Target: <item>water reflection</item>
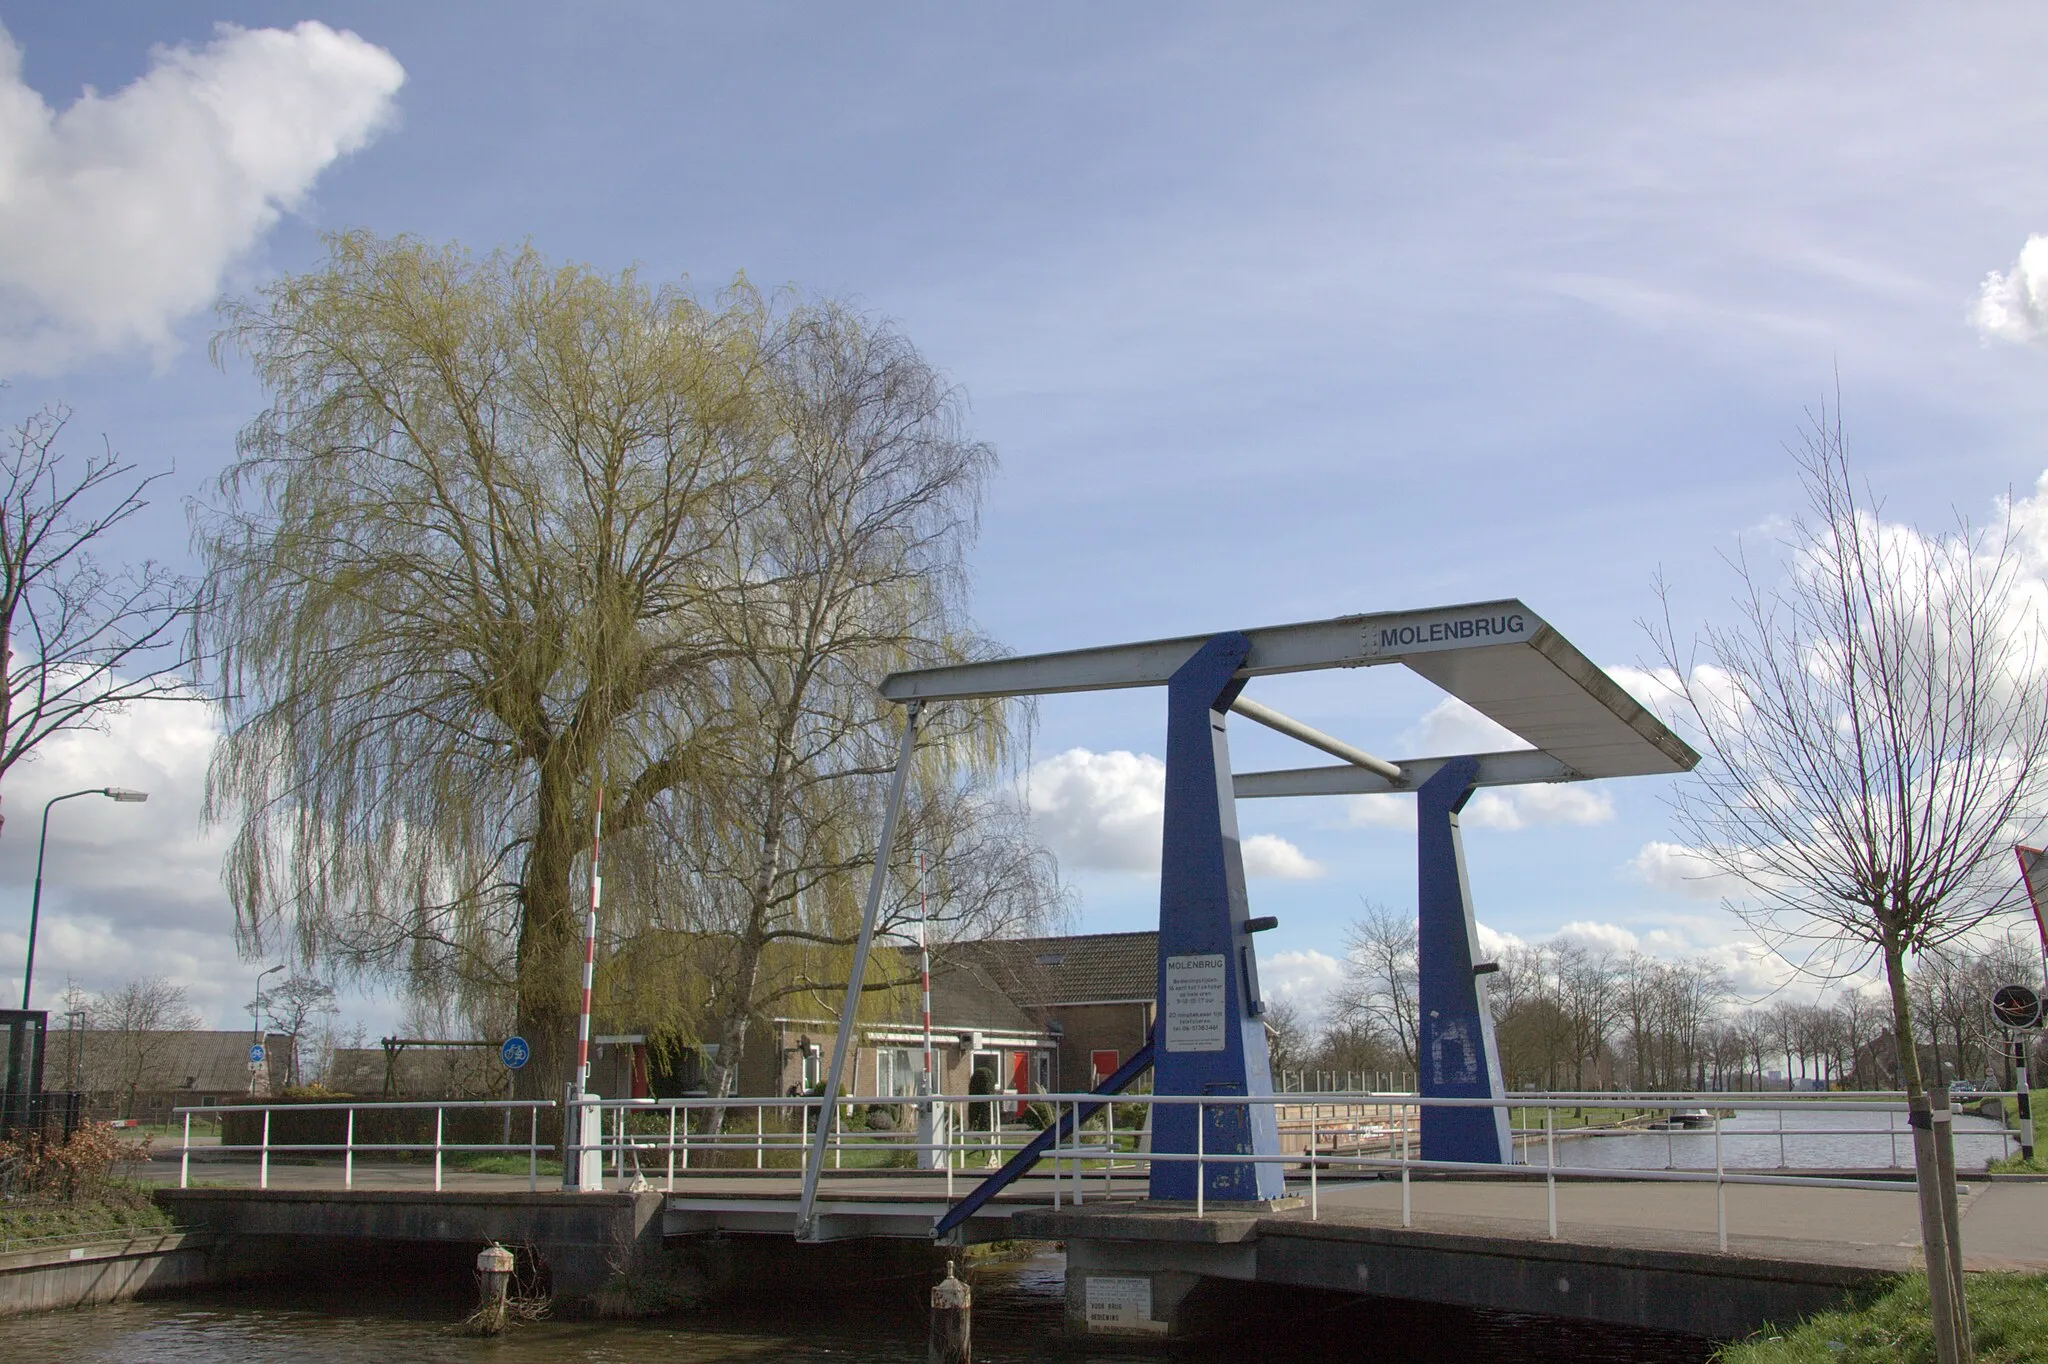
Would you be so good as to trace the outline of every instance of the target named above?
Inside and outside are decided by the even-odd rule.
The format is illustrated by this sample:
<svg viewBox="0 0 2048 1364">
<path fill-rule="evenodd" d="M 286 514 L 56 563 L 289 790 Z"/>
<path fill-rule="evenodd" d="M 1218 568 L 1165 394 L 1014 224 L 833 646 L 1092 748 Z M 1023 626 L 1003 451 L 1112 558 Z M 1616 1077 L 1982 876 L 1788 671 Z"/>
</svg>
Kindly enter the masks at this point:
<svg viewBox="0 0 2048 1364">
<path fill-rule="evenodd" d="M 466 1338 L 453 1324 L 467 1306 L 448 1281 L 439 1285 L 412 1283 L 408 1292 L 370 1282 L 332 1288 L 219 1292 L 173 1301 L 138 1303 L 16 1319 L 4 1327 L 9 1361 L 75 1361 L 79 1364 L 204 1364 L 258 1360 L 288 1364 L 441 1363 L 542 1364 L 792 1360 L 915 1364 L 924 1359 L 924 1318 L 913 1293 L 886 1288 L 875 1295 L 820 1299 L 812 1285 L 792 1284 L 786 1294 L 684 1318 L 629 1322 L 544 1322 L 521 1325 L 494 1341 Z M 1498 1313 L 1481 1313 L 1330 1294 L 1267 1295 L 1245 1313 L 1239 1340 L 1200 1349 L 1088 1350 L 1090 1364 L 1164 1360 L 1360 1360 L 1383 1364 L 1437 1364 L 1481 1358 L 1506 1364 L 1690 1364 L 1708 1359 L 1711 1347 L 1698 1339 Z M 998 1364 L 1071 1354 L 1060 1338 L 1065 1257 L 1050 1251 L 974 1271 L 976 1359 Z"/>
<path fill-rule="evenodd" d="M 1723 1165 L 1730 1169 L 1788 1168 L 1802 1170 L 1912 1168 L 1912 1142 L 1902 1114 L 1854 1111 L 1771 1112 L 1747 1111 L 1722 1118 L 1720 1146 Z M 1711 1127 L 1694 1131 L 1579 1137 L 1557 1143 L 1557 1164 L 1599 1169 L 1715 1169 L 1715 1138 Z M 1956 1167 L 1980 1172 L 1988 1162 L 2012 1151 L 1998 1121 L 1958 1113 L 1954 1118 Z M 1544 1164 L 1544 1148 L 1539 1138 L 1526 1155 L 1532 1164 Z M 1895 1129 L 1865 1134 L 1857 1129 L 1882 1129 L 1889 1120 Z"/>
</svg>

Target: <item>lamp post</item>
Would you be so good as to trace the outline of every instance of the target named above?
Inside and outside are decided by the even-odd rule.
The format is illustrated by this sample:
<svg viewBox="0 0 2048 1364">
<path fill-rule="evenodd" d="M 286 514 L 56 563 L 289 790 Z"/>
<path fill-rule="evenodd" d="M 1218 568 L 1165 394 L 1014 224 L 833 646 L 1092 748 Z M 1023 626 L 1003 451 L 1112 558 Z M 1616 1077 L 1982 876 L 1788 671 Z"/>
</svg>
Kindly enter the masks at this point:
<svg viewBox="0 0 2048 1364">
<path fill-rule="evenodd" d="M 255 985 L 255 992 L 250 1005 L 252 1017 L 252 1059 L 250 1065 L 250 1093 L 255 1094 L 258 1069 L 268 1065 L 268 1057 L 262 1062 L 255 1061 L 253 1048 L 262 1045 L 265 1039 L 260 1020 L 260 1010 L 262 1006 L 262 981 L 270 975 L 285 970 L 285 965 L 281 963 L 259 973 Z"/>
<path fill-rule="evenodd" d="M 34 884 L 21 1008 L 25 1011 L 29 1009 L 43 874 L 50 810 L 57 802 L 87 795 L 100 795 L 121 803 L 140 803 L 148 800 L 148 792 L 110 786 L 102 788 L 89 788 L 60 795 L 46 802 L 41 824 L 36 875 Z"/>
</svg>

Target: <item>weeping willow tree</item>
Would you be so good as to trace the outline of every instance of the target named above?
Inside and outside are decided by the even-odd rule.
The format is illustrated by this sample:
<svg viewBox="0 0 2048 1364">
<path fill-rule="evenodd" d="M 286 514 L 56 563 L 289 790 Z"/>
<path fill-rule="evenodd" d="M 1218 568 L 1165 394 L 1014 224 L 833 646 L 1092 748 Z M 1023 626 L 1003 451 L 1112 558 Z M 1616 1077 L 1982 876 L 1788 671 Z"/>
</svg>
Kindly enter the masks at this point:
<svg viewBox="0 0 2048 1364">
<path fill-rule="evenodd" d="M 217 348 L 247 355 L 272 404 L 247 426 L 196 537 L 207 567 L 200 630 L 230 721 L 209 781 L 210 814 L 237 823 L 226 879 L 246 942 L 289 930 L 302 954 L 479 993 L 513 994 L 536 1060 L 521 1076 L 529 1093 L 556 1093 L 574 1020 L 580 931 L 575 871 L 600 773 L 610 772 L 609 828 L 630 836 L 662 794 L 694 779 L 694 727 L 677 721 L 735 651 L 716 603 L 736 582 L 743 524 L 768 487 L 758 383 L 768 309 L 743 287 L 709 308 L 683 289 L 550 265 L 530 250 L 473 258 L 457 249 L 357 233 L 331 238 L 324 268 L 273 283 L 251 301 L 228 306 Z"/>
<path fill-rule="evenodd" d="M 901 335 L 824 302 L 770 304 L 741 286 L 709 307 L 683 289 L 549 265 L 530 250 L 489 256 L 355 234 L 332 238 L 328 264 L 229 308 L 218 348 L 246 353 L 270 396 L 197 528 L 208 571 L 200 630 L 231 720 L 210 781 L 210 811 L 237 826 L 227 880 L 247 942 L 289 932 L 302 956 L 401 978 L 416 995 L 463 997 L 477 1019 L 512 1011 L 534 1051 L 521 1092 L 558 1094 L 573 1033 L 592 804 L 604 784 L 608 884 L 601 930 L 600 1023 L 716 1041 L 722 1069 L 739 1063 L 751 1018 L 777 997 L 841 988 L 896 728 L 873 686 L 888 671 L 990 653 L 966 617 L 964 560 L 993 453 L 963 433 L 956 397 Z M 924 729 L 909 847 L 923 844 L 960 932 L 1034 921 L 1059 899 L 1049 863 L 997 786 L 1013 740 L 1000 708 L 955 708 Z"/>
</svg>

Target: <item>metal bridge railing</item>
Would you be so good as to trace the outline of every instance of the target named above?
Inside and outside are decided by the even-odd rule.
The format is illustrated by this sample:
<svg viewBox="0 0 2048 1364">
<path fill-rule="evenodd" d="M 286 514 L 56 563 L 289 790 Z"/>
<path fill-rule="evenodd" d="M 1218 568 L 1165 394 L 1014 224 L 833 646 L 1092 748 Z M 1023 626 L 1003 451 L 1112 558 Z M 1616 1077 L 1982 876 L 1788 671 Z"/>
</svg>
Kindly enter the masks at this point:
<svg viewBox="0 0 2048 1364">
<path fill-rule="evenodd" d="M 1727 1246 L 1726 1187 L 1744 1184 L 1911 1192 L 1914 1180 L 1775 1173 L 1726 1165 L 1727 1149 L 1736 1142 L 1778 1142 L 1782 1168 L 1787 1137 L 1888 1137 L 1895 1166 L 1907 1106 L 1898 1094 L 1617 1093 L 1519 1094 L 1496 1100 L 1337 1091 L 1248 1097 L 1078 1094 L 864 1096 L 842 1097 L 827 1147 L 832 1171 L 888 1169 L 930 1176 L 950 1205 L 1052 1127 L 1029 1189 L 1057 1208 L 1103 1198 L 1142 1196 L 1140 1181 L 1159 1162 L 1194 1163 L 1197 1216 L 1206 1212 L 1213 1167 L 1276 1162 L 1319 1219 L 1324 1184 L 1399 1176 L 1403 1226 L 1413 1225 L 1412 1178 L 1416 1172 L 1544 1178 L 1550 1236 L 1557 1236 L 1559 1179 L 1714 1185 L 1718 1240 Z M 528 1189 L 539 1188 L 541 1160 L 556 1148 L 539 1140 L 539 1111 L 559 1107 L 551 1100 L 449 1101 L 184 1107 L 178 1187 L 189 1187 L 193 1151 L 249 1155 L 258 1163 L 258 1188 L 269 1188 L 272 1156 L 340 1158 L 343 1189 L 356 1188 L 358 1158 L 432 1155 L 434 1189 L 443 1189 L 445 1159 L 460 1153 L 525 1154 Z M 732 1097 L 651 1100 L 590 1099 L 576 1106 L 598 1114 L 596 1144 L 567 1143 L 570 1162 L 590 1151 L 619 1187 L 675 1189 L 678 1176 L 798 1170 L 826 1101 L 816 1096 Z M 1558 1144 L 1617 1129 L 1560 1125 L 1563 1111 L 1590 1108 L 1664 1114 L 1703 1109 L 1705 1120 L 1688 1135 L 1712 1139 L 1713 1168 L 1607 1167 L 1558 1163 Z M 1511 1166 L 1423 1159 L 1418 1155 L 1420 1114 L 1430 1108 L 1503 1108 L 1524 1114 L 1524 1126 L 1511 1128 L 1518 1160 Z M 1272 1106 L 1282 1149 L 1263 1155 L 1205 1149 L 1212 1112 Z M 1197 1108 L 1195 1152 L 1169 1153 L 1150 1150 L 1151 1115 L 1161 1104 Z M 191 1120 L 234 1119 L 237 1114 L 262 1119 L 256 1141 L 194 1146 Z M 506 1137 L 495 1142 L 449 1140 L 448 1114 L 466 1110 L 502 1111 Z M 382 1121 L 362 1140 L 360 1117 L 411 1111 L 434 1113 L 432 1139 L 390 1140 Z M 276 1115 L 339 1114 L 339 1140 L 286 1140 L 272 1128 Z M 1867 1126 L 1787 1125 L 1787 1114 L 1865 1114 Z M 1729 1130 L 1727 1118 L 1752 1111 L 1776 1114 L 1774 1127 Z M 521 1109 L 527 1113 L 525 1141 L 513 1141 L 510 1124 Z M 891 1124 L 871 1131 L 864 1120 L 879 1108 Z M 1995 1128 L 1980 1133 L 2009 1145 L 2015 1134 Z M 1018 1112 L 1036 1108 L 1040 1126 L 1022 1124 Z M 1072 1121 L 1082 1109 L 1098 1110 L 1082 1125 Z"/>
<path fill-rule="evenodd" d="M 839 1101 L 843 1113 L 895 1108 L 924 1117 L 917 1130 L 863 1132 L 836 1121 L 829 1145 L 834 1169 L 845 1170 L 851 1152 L 863 1167 L 911 1162 L 943 1178 L 945 1200 L 955 1202 L 962 1175 L 985 1175 L 1039 1134 L 1002 1117 L 1023 1104 L 1048 1109 L 1056 1134 L 1038 1162 L 1051 1176 L 1040 1192 L 1056 1208 L 1100 1197 L 1139 1196 L 1136 1187 L 1118 1188 L 1119 1176 L 1144 1175 L 1159 1161 L 1197 1165 L 1195 1212 L 1206 1213 L 1210 1167 L 1275 1162 L 1288 1171 L 1313 1220 L 1320 1217 L 1322 1185 L 1331 1178 L 1399 1175 L 1403 1226 L 1413 1225 L 1412 1177 L 1417 1171 L 1544 1178 L 1549 1236 L 1556 1239 L 1558 1180 L 1713 1184 L 1718 1243 L 1727 1248 L 1727 1186 L 1754 1185 L 1912 1192 L 1914 1180 L 1769 1173 L 1725 1164 L 1730 1143 L 1754 1141 L 1779 1142 L 1793 1136 L 1886 1137 L 1910 1137 L 1903 1096 L 1893 1093 L 1776 1094 L 1704 1092 L 1521 1094 L 1497 1100 L 1338 1092 L 1247 1097 L 1131 1095 L 1061 1093 L 994 1096 L 852 1096 Z M 604 1114 L 600 1150 L 615 1179 L 673 1191 L 677 1174 L 703 1173 L 708 1168 L 793 1169 L 800 1163 L 823 1099 L 792 1097 L 589 1101 Z M 1559 1126 L 1561 1111 L 1586 1108 L 1635 1109 L 1656 1114 L 1703 1108 L 1709 1116 L 1691 1135 L 1712 1139 L 1712 1169 L 1579 1166 L 1558 1163 L 1557 1145 L 1601 1129 Z M 1543 1123 L 1512 1129 L 1520 1161 L 1511 1166 L 1422 1159 L 1417 1153 L 1421 1111 L 1430 1108 L 1486 1107 L 1543 1114 Z M 1204 1150 L 1209 1116 L 1215 1109 L 1273 1106 L 1284 1150 L 1266 1155 Z M 1149 1150 L 1150 1112 L 1160 1105 L 1194 1106 L 1197 1149 L 1189 1154 Z M 1864 1126 L 1787 1126 L 1785 1113 L 1856 1113 L 1884 1120 Z M 1780 1120 L 1770 1129 L 1728 1130 L 1725 1119 L 1744 1112 L 1775 1112 Z M 693 1112 L 719 1112 L 719 1131 L 693 1130 Z M 1070 1122 L 1083 1106 L 1100 1110 L 1093 1129 Z M 1119 1125 L 1117 1109 L 1143 1108 L 1148 1120 Z M 2015 1137 L 2009 1130 L 1990 1130 L 2005 1149 Z M 979 1127 L 964 1121 L 978 1111 L 993 1115 Z"/>
<path fill-rule="evenodd" d="M 179 1188 L 189 1187 L 192 1152 L 243 1152 L 255 1154 L 259 1168 L 258 1189 L 268 1189 L 271 1156 L 341 1155 L 344 1189 L 353 1190 L 357 1155 L 432 1153 L 434 1191 L 442 1191 L 446 1155 L 477 1152 L 527 1155 L 529 1191 L 538 1190 L 540 1154 L 555 1149 L 538 1141 L 539 1111 L 559 1107 L 553 1100 L 429 1101 L 248 1104 L 176 1108 L 172 1112 L 183 1119 L 183 1140 L 177 1149 L 180 1161 Z M 432 1110 L 435 1124 L 431 1141 L 357 1140 L 357 1119 L 362 1114 L 381 1115 Z M 506 1117 L 506 1139 L 493 1143 L 447 1141 L 447 1113 L 480 1110 L 502 1111 Z M 341 1141 L 290 1141 L 273 1139 L 273 1116 L 342 1113 Z M 252 1143 L 219 1143 L 195 1146 L 192 1141 L 193 1116 L 221 1121 L 222 1136 L 237 1115 L 261 1115 L 260 1139 Z M 528 1131 L 524 1143 L 513 1143 L 510 1132 L 511 1115 L 521 1109 L 528 1113 Z"/>
</svg>

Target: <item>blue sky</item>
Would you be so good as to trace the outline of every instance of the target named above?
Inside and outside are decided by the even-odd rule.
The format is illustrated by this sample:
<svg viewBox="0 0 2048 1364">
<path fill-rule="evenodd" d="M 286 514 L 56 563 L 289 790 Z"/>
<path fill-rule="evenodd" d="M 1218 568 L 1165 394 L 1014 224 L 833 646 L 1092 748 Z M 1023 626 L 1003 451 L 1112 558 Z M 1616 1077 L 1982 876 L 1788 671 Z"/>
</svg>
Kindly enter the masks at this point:
<svg viewBox="0 0 2048 1364">
<path fill-rule="evenodd" d="M 77 432 L 176 473 L 132 548 L 182 560 L 184 512 L 261 398 L 241 370 L 207 363 L 208 299 L 315 260 L 319 230 L 353 225 L 487 246 L 529 239 L 547 254 L 717 286 L 734 275 L 849 296 L 894 319 L 966 391 L 975 430 L 1002 453 L 976 558 L 978 617 L 1018 651 L 1519 595 L 1603 664 L 1636 663 L 1660 567 L 1688 617 L 1720 610 L 1729 586 L 1718 555 L 1768 536 L 1798 497 L 1784 445 L 1839 379 L 1856 456 L 1901 518 L 1934 524 L 2030 493 L 2048 465 L 2048 355 L 1972 324 L 1981 286 L 2048 226 L 2047 18 L 2034 6 L 1559 5 L 1515 15 L 1498 6 L 1208 6 L 212 5 L 47 6 L 0 2 L 22 71 L 0 82 L 0 368 L 4 416 L 56 397 L 76 407 Z M 150 807 L 60 808 L 39 987 L 169 969 L 221 1023 L 248 997 L 196 803 L 207 735 L 196 713 L 134 716 L 10 779 L 0 894 L 26 902 L 31 808 L 64 781 L 158 784 Z M 1661 951 L 1739 954 L 1735 922 L 1643 851 L 1670 838 L 1660 781 L 1609 783 L 1604 802 L 1518 807 L 1467 836 L 1480 919 L 1527 940 L 1582 922 Z M 1144 829 L 1145 763 L 1164 737 L 1161 695 L 1049 700 L 1035 744 L 1071 802 L 1047 822 L 1093 931 L 1149 924 L 1156 885 L 1128 856 Z M 1287 840 L 1298 876 L 1254 880 L 1272 978 L 1313 989 L 1360 898 L 1412 902 L 1410 839 L 1338 800 L 1244 806 L 1244 832 Z M 1425 683 L 1374 672 L 1276 681 L 1260 697 L 1380 752 L 1455 734 Z M 211 130 L 158 117 L 46 136 L 30 102 L 62 120 L 86 86 L 117 102 L 138 79 L 238 77 Z M 159 223 L 134 261 L 90 222 Z M 1280 739 L 1242 735 L 1240 766 L 1296 761 Z M 0 959 L 18 960 L 19 925 L 0 914 Z"/>
</svg>

